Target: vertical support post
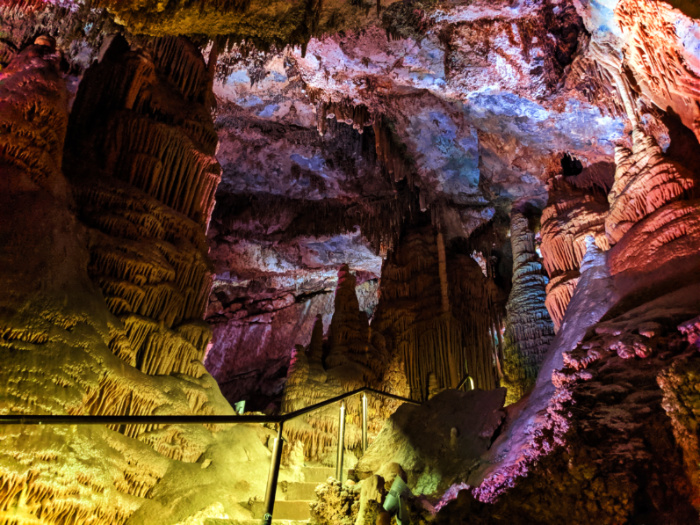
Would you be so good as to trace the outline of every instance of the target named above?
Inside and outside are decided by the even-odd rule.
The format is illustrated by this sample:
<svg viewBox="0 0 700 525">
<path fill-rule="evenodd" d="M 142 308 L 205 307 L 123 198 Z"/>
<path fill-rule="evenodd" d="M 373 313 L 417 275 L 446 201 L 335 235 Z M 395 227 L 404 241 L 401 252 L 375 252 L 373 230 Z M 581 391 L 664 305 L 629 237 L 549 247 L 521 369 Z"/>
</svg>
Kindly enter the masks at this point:
<svg viewBox="0 0 700 525">
<path fill-rule="evenodd" d="M 262 523 L 264 525 L 271 525 L 275 501 L 277 484 L 279 472 L 283 443 L 282 433 L 283 431 L 283 422 L 280 422 L 278 428 L 278 435 L 274 443 L 268 480 L 265 499 L 265 511 Z"/>
<path fill-rule="evenodd" d="M 337 454 L 336 475 L 336 479 L 342 483 L 344 454 L 344 444 L 345 422 L 345 414 L 346 408 L 344 400 L 341 404 L 339 414 L 338 448 Z"/>
<path fill-rule="evenodd" d="M 367 451 L 368 445 L 368 401 L 366 393 L 363 393 L 362 398 L 362 449 L 363 453 Z"/>
</svg>

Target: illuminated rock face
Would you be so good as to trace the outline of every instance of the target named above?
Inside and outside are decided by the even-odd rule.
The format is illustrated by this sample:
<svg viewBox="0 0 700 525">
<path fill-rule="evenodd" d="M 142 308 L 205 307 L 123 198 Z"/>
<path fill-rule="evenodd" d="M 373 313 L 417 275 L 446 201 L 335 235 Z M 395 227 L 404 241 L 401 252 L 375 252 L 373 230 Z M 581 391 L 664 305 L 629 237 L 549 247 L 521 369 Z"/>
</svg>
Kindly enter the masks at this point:
<svg viewBox="0 0 700 525">
<path fill-rule="evenodd" d="M 605 229 L 611 244 L 617 243 L 633 225 L 663 206 L 686 195 L 695 186 L 695 177 L 688 169 L 666 159 L 661 149 L 652 138 L 648 137 L 638 128 L 633 133 L 633 145 L 631 151 L 625 148 L 618 148 L 616 155 L 616 168 L 615 182 L 608 196 L 610 211 L 605 220 Z"/>
<path fill-rule="evenodd" d="M 549 191 L 549 200 L 541 218 L 541 249 L 543 264 L 550 278 L 546 288 L 547 297 L 545 304 L 554 324 L 555 330 L 559 329 L 567 307 L 578 282 L 580 265 L 586 250 L 586 236 L 592 236 L 601 249 L 606 249 L 608 242 L 604 235 L 604 221 L 608 208 L 600 191 L 576 188 L 560 176 L 552 180 Z"/>
<path fill-rule="evenodd" d="M 210 331 L 200 320 L 208 292 L 208 266 L 204 244 L 204 226 L 213 191 L 204 184 L 194 192 L 162 192 L 159 199 L 138 188 L 158 193 L 164 179 L 172 181 L 207 177 L 213 162 L 191 147 L 182 152 L 194 161 L 173 166 L 149 156 L 160 151 L 147 142 L 138 145 L 147 151 L 134 162 L 128 150 L 121 152 L 126 166 L 108 162 L 112 146 L 126 144 L 110 133 L 120 130 L 120 121 L 90 119 L 91 104 L 100 101 L 117 116 L 159 129 L 158 123 L 138 115 L 146 92 L 154 104 L 165 89 L 184 97 L 193 84 L 176 75 L 184 70 L 196 80 L 207 71 L 196 54 L 187 54 L 188 43 L 172 40 L 152 42 L 154 55 L 168 47 L 182 57 L 180 67 L 169 70 L 172 76 L 156 77 L 161 66 L 116 41 L 84 82 L 68 123 L 66 87 L 58 71 L 59 57 L 44 46 L 32 46 L 18 54 L 0 76 L 4 126 L 2 160 L 4 180 L 2 235 L 3 240 L 2 275 L 4 293 L 2 303 L 3 413 L 94 414 L 229 414 L 233 412 L 200 362 Z M 2 427 L 1 513 L 3 522 L 16 516 L 53 523 L 154 523 L 175 523 L 190 516 L 251 515 L 239 504 L 253 494 L 262 494 L 268 454 L 258 432 L 251 428 L 209 429 L 196 426 L 142 427 L 115 427 Z M 239 493 L 196 492 L 174 505 L 165 502 L 183 489 L 182 478 L 207 486 L 217 476 L 201 462 L 250 468 L 251 483 Z M 185 129 L 209 132 L 211 153 L 216 139 L 207 120 Z M 68 180 L 61 170 L 65 130 L 71 138 L 63 164 Z M 171 96 L 168 107 L 174 112 L 183 99 Z M 105 83 L 111 70 L 120 82 Z M 251 461 L 239 463 L 246 448 Z M 239 473 L 224 483 L 232 486 Z M 194 95 L 189 108 L 198 108 Z M 190 219 L 173 208 L 191 213 Z"/>
</svg>

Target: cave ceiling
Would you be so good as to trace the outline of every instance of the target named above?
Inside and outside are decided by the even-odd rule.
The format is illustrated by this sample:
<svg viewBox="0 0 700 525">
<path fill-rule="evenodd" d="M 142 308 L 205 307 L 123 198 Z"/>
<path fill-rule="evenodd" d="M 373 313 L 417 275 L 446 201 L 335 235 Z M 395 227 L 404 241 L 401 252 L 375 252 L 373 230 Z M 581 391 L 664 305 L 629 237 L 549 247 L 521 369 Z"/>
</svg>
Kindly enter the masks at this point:
<svg viewBox="0 0 700 525">
<path fill-rule="evenodd" d="M 572 4 L 551 2 L 502 2 L 436 3 L 401 2 L 384 6 L 380 20 L 368 19 L 364 27 L 311 38 L 307 45 L 258 52 L 237 46 L 221 53 L 214 89 L 218 102 L 216 123 L 220 140 L 219 155 L 223 171 L 212 235 L 246 237 L 246 242 L 262 243 L 255 251 L 266 261 L 256 267 L 280 273 L 287 262 L 306 269 L 348 262 L 352 268 L 378 276 L 383 236 L 377 233 L 398 224 L 377 213 L 377 207 L 395 200 L 405 185 L 416 195 L 421 211 L 429 210 L 450 239 L 466 238 L 517 200 L 530 200 L 541 208 L 547 200 L 545 181 L 565 153 L 579 159 L 585 167 L 607 164 L 612 158 L 614 145 L 624 134 L 624 120 L 618 108 L 598 104 L 581 86 L 579 63 L 585 60 L 591 36 Z M 306 226 L 323 234 L 308 238 L 300 221 L 300 210 L 305 207 L 327 224 Z M 349 219 L 357 212 L 378 218 L 363 224 Z M 258 203 L 243 212 L 240 203 L 246 196 Z M 406 166 L 395 168 L 385 156 L 400 157 Z M 266 202 L 269 213 L 248 220 Z M 277 258 L 262 253 L 275 242 Z"/>
</svg>

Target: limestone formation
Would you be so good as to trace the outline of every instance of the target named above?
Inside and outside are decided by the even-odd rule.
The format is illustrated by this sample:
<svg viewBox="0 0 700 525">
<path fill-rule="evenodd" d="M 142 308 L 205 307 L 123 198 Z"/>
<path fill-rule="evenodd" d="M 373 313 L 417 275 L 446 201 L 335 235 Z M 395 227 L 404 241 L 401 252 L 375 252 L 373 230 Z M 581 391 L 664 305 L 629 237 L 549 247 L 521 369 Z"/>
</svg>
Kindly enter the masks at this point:
<svg viewBox="0 0 700 525">
<path fill-rule="evenodd" d="M 372 327 L 374 333 L 382 334 L 386 346 L 397 359 L 403 361 L 411 395 L 416 399 L 427 399 L 431 373 L 439 390 L 458 387 L 468 376 L 472 378 L 476 387 L 487 389 L 494 387 L 496 378 L 495 349 L 491 334 L 492 315 L 489 306 L 492 300 L 486 280 L 476 262 L 467 257 L 448 260 L 441 235 L 434 232 L 432 226 L 417 226 L 405 233 L 395 250 L 390 254 L 382 272 L 382 291 Z M 482 298 L 474 302 L 469 298 Z"/>
<path fill-rule="evenodd" d="M 33 45 L 20 52 L 0 74 L 2 113 L 3 216 L 1 233 L 5 250 L 2 257 L 2 337 L 3 369 L 2 414 L 148 415 L 157 414 L 228 414 L 232 412 L 212 379 L 197 362 L 208 340 L 208 329 L 194 319 L 202 313 L 208 289 L 203 226 L 177 213 L 173 209 L 101 172 L 97 164 L 92 166 L 90 183 L 80 186 L 76 152 L 70 148 L 63 162 L 64 170 L 71 173 L 70 183 L 61 170 L 65 132 L 75 137 L 74 121 L 68 122 L 66 87 L 58 66 L 60 57 L 47 45 Z M 0 514 L 2 522 L 95 523 L 153 522 L 176 523 L 215 504 L 240 517 L 251 515 L 239 503 L 254 493 L 262 493 L 267 454 L 258 432 L 251 428 L 211 429 L 198 426 L 147 426 L 133 427 L 3 426 L 1 430 Z M 187 477 L 204 485 L 211 483 L 213 470 L 202 470 L 201 461 L 225 464 L 247 447 L 252 470 L 262 475 L 241 493 L 198 495 L 165 507 L 169 495 L 179 492 L 178 480 Z M 87 229 L 71 211 L 77 208 L 80 218 L 96 229 Z M 148 174 L 156 186 L 162 174 L 158 171 Z M 95 143 L 80 152 L 109 145 Z M 88 93 L 97 77 L 85 84 Z M 105 59 L 119 61 L 113 54 Z"/>
<path fill-rule="evenodd" d="M 695 179 L 692 173 L 686 168 L 665 158 L 661 149 L 652 138 L 644 134 L 642 130 L 635 128 L 632 135 L 632 149 L 619 147 L 616 152 L 616 169 L 615 182 L 608 196 L 610 211 L 605 220 L 605 229 L 611 245 L 617 243 L 633 225 L 671 201 L 682 199 L 695 185 Z"/>
<path fill-rule="evenodd" d="M 607 240 L 604 235 L 604 220 L 608 208 L 599 195 L 594 192 L 576 188 L 562 177 L 552 179 L 549 191 L 548 205 L 543 211 L 541 219 L 541 243 L 542 263 L 549 276 L 546 291 L 546 306 L 554 324 L 555 330 L 559 330 L 568 304 L 574 292 L 578 280 L 581 261 L 585 253 L 585 237 L 593 236 L 601 249 L 607 249 Z"/>
<path fill-rule="evenodd" d="M 403 479 L 414 495 L 405 497 L 412 524 L 698 523 L 700 514 L 700 443 L 697 436 L 700 315 L 700 9 L 691 0 L 470 0 L 464 3 L 429 0 L 3 0 L 0 15 L 0 415 L 230 415 L 240 409 L 276 420 L 281 415 L 365 386 L 418 401 L 420 406 L 369 395 L 369 450 L 363 455 L 360 396 L 346 401 L 345 481 L 331 480 L 313 490 L 314 481 L 335 467 L 339 413 L 337 404 L 284 423 L 280 484 L 272 522 L 309 510 L 314 523 L 387 524 L 394 519 L 382 510 L 393 481 Z M 189 525 L 256 520 L 262 513 L 275 424 L 7 425 L 0 418 L 0 523 Z"/>
<path fill-rule="evenodd" d="M 546 280 L 541 263 L 535 249 L 535 236 L 528 219 L 522 212 L 514 210 L 511 217 L 511 242 L 513 253 L 513 279 L 512 288 L 506 308 L 507 314 L 503 367 L 504 379 L 501 384 L 509 389 L 506 401 L 510 403 L 517 401 L 533 386 L 554 334 L 554 326 L 545 305 L 545 295 Z"/>
<path fill-rule="evenodd" d="M 282 411 L 287 413 L 366 386 L 396 394 L 405 394 L 400 388 L 406 383 L 392 378 L 393 370 L 388 364 L 389 356 L 385 348 L 375 347 L 370 339 L 370 328 L 366 313 L 360 310 L 355 290 L 355 277 L 346 265 L 339 270 L 333 317 L 329 329 L 328 338 L 324 341 L 323 324 L 320 316 L 316 321 L 310 343 L 306 348 L 298 346 L 293 356 L 286 382 L 282 404 Z M 339 406 L 330 406 L 314 413 L 291 421 L 285 428 L 291 439 L 303 441 L 307 457 L 321 459 L 330 453 L 330 457 L 334 457 L 339 421 Z M 351 450 L 361 447 L 362 405 L 359 395 L 347 400 L 345 445 Z M 397 402 L 370 395 L 368 400 L 369 418 L 369 430 L 372 435 L 377 434 L 384 420 L 397 406 Z"/>
</svg>

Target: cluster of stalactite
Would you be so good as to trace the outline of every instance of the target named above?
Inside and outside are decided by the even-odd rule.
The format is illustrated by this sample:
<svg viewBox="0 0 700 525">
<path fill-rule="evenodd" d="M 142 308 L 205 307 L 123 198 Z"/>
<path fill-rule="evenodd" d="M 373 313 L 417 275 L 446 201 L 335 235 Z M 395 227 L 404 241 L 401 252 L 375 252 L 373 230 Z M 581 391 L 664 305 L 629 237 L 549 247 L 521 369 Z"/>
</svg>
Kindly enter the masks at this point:
<svg viewBox="0 0 700 525">
<path fill-rule="evenodd" d="M 49 50 L 44 46 L 33 46 L 24 51 L 23 56 L 3 71 L 3 97 L 0 101 L 2 105 L 3 128 L 0 137 L 0 154 L 4 162 L 27 174 L 34 184 L 56 195 L 62 194 L 66 191 L 65 184 L 59 174 L 63 156 L 63 142 L 67 128 L 66 93 L 58 89 L 52 89 L 51 81 L 63 86 L 58 77 L 58 69 L 55 62 L 44 59 Z M 24 88 L 29 84 L 33 88 Z"/>
<path fill-rule="evenodd" d="M 606 49 L 606 44 L 594 40 L 589 43 L 588 53 L 581 54 L 572 62 L 570 71 L 565 81 L 567 87 L 579 91 L 589 102 L 602 109 L 605 113 L 615 116 L 625 116 L 625 110 L 624 98 L 630 96 L 629 84 L 623 81 L 620 74 L 621 64 L 619 59 L 611 49 Z M 624 91 L 624 97 L 620 93 L 620 91 Z"/>
<path fill-rule="evenodd" d="M 610 211 L 605 220 L 605 230 L 611 244 L 617 243 L 633 225 L 668 203 L 686 196 L 695 183 L 694 175 L 684 167 L 667 159 L 654 139 L 646 135 L 638 126 L 632 133 L 632 150 L 621 146 L 616 149 L 616 169 L 614 185 L 608 195 Z"/>
<path fill-rule="evenodd" d="M 616 148 L 616 162 L 614 182 L 607 196 L 607 206 L 602 202 L 597 193 L 572 187 L 561 178 L 555 179 L 550 190 L 550 201 L 542 216 L 542 256 L 551 280 L 547 287 L 547 306 L 557 327 L 561 322 L 576 285 L 579 264 L 585 251 L 585 237 L 591 235 L 600 249 L 606 251 L 615 246 L 610 255 L 611 268 L 615 273 L 632 269 L 649 270 L 683 254 L 692 254 L 694 249 L 692 234 L 699 230 L 694 197 L 697 175 L 678 162 L 669 159 L 654 139 L 637 126 L 633 128 L 631 149 L 621 145 Z"/>
<path fill-rule="evenodd" d="M 415 206 L 415 200 L 407 187 L 399 184 L 395 192 L 388 196 L 381 196 L 361 202 L 349 204 L 342 199 L 303 200 L 260 194 L 220 195 L 221 212 L 214 212 L 217 229 L 222 235 L 234 235 L 240 239 L 267 238 L 272 241 L 300 236 L 320 237 L 355 231 L 358 227 L 376 253 L 386 254 L 396 243 L 403 219 Z M 253 224 L 249 220 L 250 216 L 263 218 Z"/>
<path fill-rule="evenodd" d="M 397 182 L 405 180 L 412 188 L 416 182 L 412 176 L 416 172 L 410 157 L 411 156 L 407 155 L 406 146 L 400 142 L 393 127 L 393 124 L 385 117 L 375 117 L 373 126 L 375 137 L 377 156 L 381 163 L 385 171 L 393 181 Z"/>
<path fill-rule="evenodd" d="M 395 358 L 403 362 L 411 397 L 418 400 L 427 399 L 431 393 L 448 388 L 456 388 L 470 376 L 476 388 L 490 389 L 495 386 L 497 377 L 494 341 L 492 337 L 493 318 L 487 281 L 476 261 L 464 258 L 448 259 L 442 236 L 429 224 L 412 227 L 404 233 L 398 245 L 389 255 L 382 270 L 380 299 L 372 325 L 373 332 L 382 334 L 386 347 Z M 487 299 L 477 304 L 469 299 Z"/>
<path fill-rule="evenodd" d="M 368 107 L 363 104 L 357 105 L 351 100 L 343 100 L 339 102 L 319 102 L 317 105 L 317 126 L 319 131 L 322 135 L 326 133 L 328 129 L 328 120 L 331 119 L 348 124 L 361 133 L 363 132 L 364 128 L 372 123 L 373 119 Z M 320 98 L 321 94 L 315 94 L 311 92 L 309 95 L 312 101 L 316 98 Z"/>
<path fill-rule="evenodd" d="M 695 255 L 697 251 L 696 237 L 700 229 L 700 205 L 697 199 L 697 175 L 679 163 L 669 160 L 655 141 L 639 128 L 635 128 L 632 137 L 632 150 L 621 146 L 616 149 L 616 163 L 615 182 L 608 196 L 611 210 L 605 220 L 606 234 L 612 247 L 609 259 L 612 273 L 617 273 L 630 270 L 641 271 L 654 271 L 674 259 Z"/>
<path fill-rule="evenodd" d="M 132 52 L 120 37 L 115 37 L 103 61 L 86 73 L 71 114 L 71 127 L 80 131 L 68 138 L 70 151 L 74 151 L 88 141 L 98 147 L 96 161 L 101 172 L 141 190 L 172 209 L 189 217 L 202 226 L 208 224 L 214 204 L 214 193 L 220 180 L 220 168 L 213 156 L 217 141 L 206 104 L 210 75 L 198 50 L 188 40 L 169 37 L 147 41 L 144 53 Z"/>
<path fill-rule="evenodd" d="M 521 398 L 534 383 L 554 334 L 554 326 L 545 305 L 546 287 L 546 277 L 536 251 L 535 235 L 527 215 L 515 208 L 511 215 L 511 243 L 513 255 L 513 265 L 512 288 L 506 308 L 507 316 L 505 339 L 503 351 L 503 385 L 507 387 L 507 402 L 514 402 Z"/>
<path fill-rule="evenodd" d="M 605 234 L 604 221 L 608 208 L 602 193 L 577 188 L 559 175 L 550 180 L 548 202 L 541 216 L 541 251 L 544 267 L 550 278 L 546 288 L 546 306 L 554 324 L 555 330 L 559 330 L 564 314 L 578 282 L 580 265 L 586 250 L 586 237 L 590 235 L 595 239 L 597 245 L 605 251 L 609 248 Z"/>
<path fill-rule="evenodd" d="M 339 122 L 344 122 L 360 132 L 370 125 L 374 134 L 376 155 L 384 171 L 393 182 L 407 181 L 411 187 L 417 183 L 415 176 L 415 168 L 405 146 L 397 136 L 394 125 L 388 116 L 379 114 L 373 114 L 365 104 L 356 104 L 352 100 L 346 99 L 336 102 L 322 100 L 324 95 L 316 90 L 309 90 L 309 97 L 317 106 L 317 125 L 319 132 L 323 135 L 327 132 L 329 119 L 333 119 Z"/>
<path fill-rule="evenodd" d="M 220 179 L 220 170 L 213 156 L 217 140 L 206 107 L 210 73 L 198 50 L 185 38 L 165 38 L 147 41 L 142 53 L 131 51 L 125 41 L 115 38 L 102 61 L 88 71 L 78 93 L 71 118 L 71 127 L 76 131 L 69 139 L 69 153 L 75 158 L 88 149 L 97 153 L 95 157 L 71 174 L 76 181 L 76 194 L 81 219 L 91 227 L 89 273 L 102 291 L 111 312 L 123 321 L 125 327 L 111 343 L 118 356 L 147 374 L 162 375 L 176 372 L 198 377 L 204 373 L 201 361 L 211 333 L 202 319 L 211 285 L 211 273 L 204 231 L 214 205 L 214 191 Z M 98 179 L 86 174 L 87 166 L 103 175 Z M 132 352 L 126 355 L 122 341 L 127 339 Z"/>
</svg>

